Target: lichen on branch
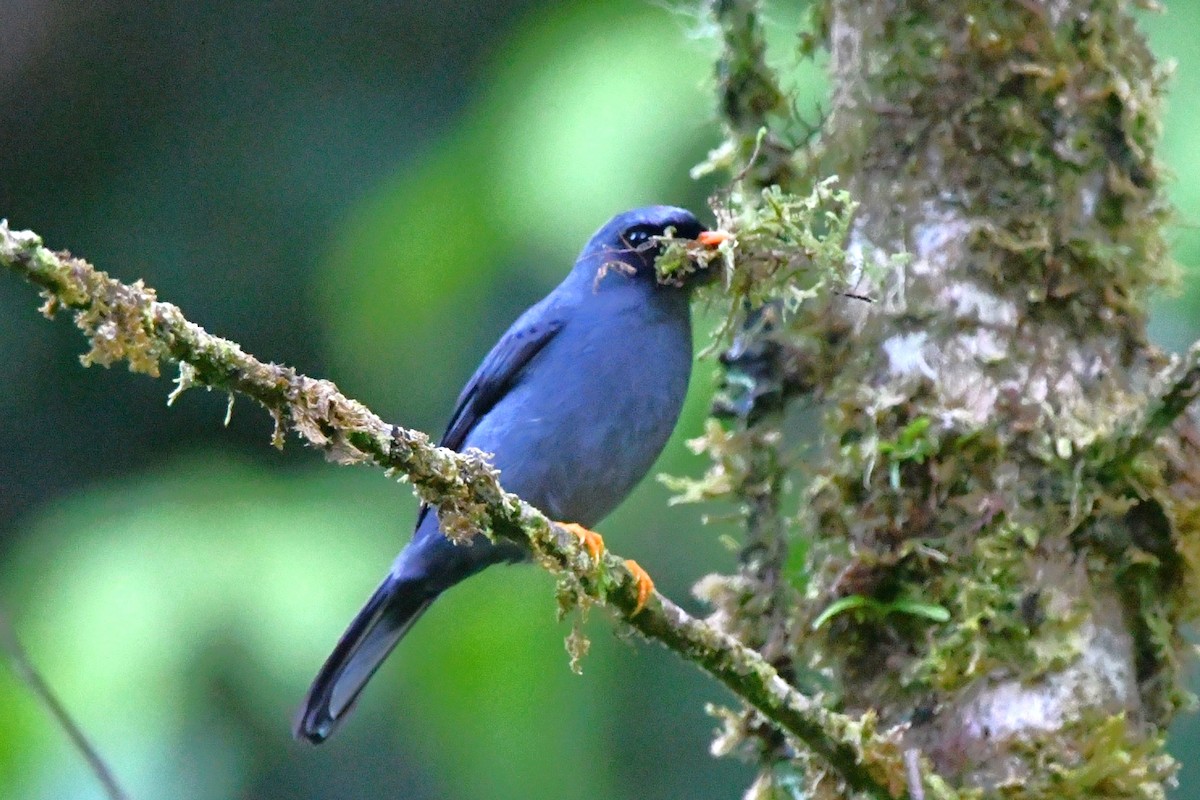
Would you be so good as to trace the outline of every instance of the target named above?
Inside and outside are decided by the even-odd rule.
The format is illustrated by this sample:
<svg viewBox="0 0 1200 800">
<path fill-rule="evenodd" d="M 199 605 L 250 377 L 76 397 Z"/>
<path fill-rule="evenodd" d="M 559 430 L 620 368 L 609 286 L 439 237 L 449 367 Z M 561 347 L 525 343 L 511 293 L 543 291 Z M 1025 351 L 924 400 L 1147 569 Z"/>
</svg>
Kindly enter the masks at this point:
<svg viewBox="0 0 1200 800">
<path fill-rule="evenodd" d="M 473 450 L 461 454 L 433 444 L 426 434 L 386 423 L 362 404 L 343 395 L 332 382 L 307 377 L 286 366 L 262 362 L 231 341 L 213 335 L 187 320 L 177 306 L 158 300 L 154 290 L 140 283 L 124 284 L 67 253 L 51 252 L 32 231 L 10 231 L 6 221 L 0 221 L 0 264 L 42 289 L 44 315 L 70 309 L 91 346 L 82 363 L 111 365 L 124 360 L 132 371 L 158 376 L 161 364 L 173 362 L 181 366 L 181 379 L 174 396 L 190 385 L 249 396 L 266 408 L 276 422 L 276 444 L 287 429 L 337 463 L 369 463 L 410 480 L 420 497 L 438 508 L 443 528 L 454 538 L 482 533 L 520 543 L 530 549 L 535 561 L 565 581 L 573 591 L 608 607 L 629 626 L 702 668 L 755 708 L 767 721 L 823 758 L 829 771 L 850 788 L 876 798 L 905 797 L 898 762 L 886 754 L 888 735 L 817 705 L 784 680 L 759 654 L 726 634 L 697 619 L 657 592 L 640 608 L 636 581 L 619 557 L 608 552 L 596 564 L 575 537 L 516 496 L 504 491 L 486 453 Z"/>
<path fill-rule="evenodd" d="M 722 46 L 714 88 L 727 139 L 697 171 L 729 171 L 716 209 L 723 226 L 762 216 L 772 196 L 797 198 L 833 171 L 852 211 L 836 242 L 840 260 L 823 285 L 761 282 L 732 270 L 752 286 L 722 332 L 724 390 L 713 416 L 694 449 L 711 457 L 706 476 L 670 481 L 682 499 L 732 501 L 747 525 L 738 546 L 766 564 L 788 548 L 761 553 L 764 516 L 798 556 L 784 564 L 794 585 L 783 656 L 765 621 L 778 605 L 777 583 L 759 580 L 744 558 L 736 575 L 707 577 L 696 590 L 716 608 L 711 621 L 759 648 L 796 684 L 902 731 L 911 786 L 1028 798 L 1071 796 L 1159 798 L 1174 771 L 1160 734 L 1173 715 L 1193 702 L 1183 683 L 1181 626 L 1200 610 L 1200 414 L 1185 414 L 1200 390 L 1200 350 L 1174 364 L 1146 341 L 1146 297 L 1174 276 L 1162 231 L 1171 218 L 1155 156 L 1163 78 L 1125 0 L 999 3 L 826 0 L 812 4 L 813 31 L 801 33 L 801 51 L 828 50 L 832 89 L 819 140 L 788 145 L 794 101 L 781 88 L 790 77 L 772 68 L 761 21 L 765 2 L 712 0 L 709 13 Z M 805 755 L 780 748 L 750 710 L 719 712 L 726 724 L 714 748 L 743 755 L 763 770 L 747 797 L 833 796 Z M 805 444 L 771 416 L 800 396 L 820 403 L 826 423 L 803 473 L 788 491 L 797 513 L 779 522 L 777 454 L 795 454 Z M 807 260 L 794 239 L 738 240 L 738 268 L 764 250 L 795 266 Z"/>
</svg>

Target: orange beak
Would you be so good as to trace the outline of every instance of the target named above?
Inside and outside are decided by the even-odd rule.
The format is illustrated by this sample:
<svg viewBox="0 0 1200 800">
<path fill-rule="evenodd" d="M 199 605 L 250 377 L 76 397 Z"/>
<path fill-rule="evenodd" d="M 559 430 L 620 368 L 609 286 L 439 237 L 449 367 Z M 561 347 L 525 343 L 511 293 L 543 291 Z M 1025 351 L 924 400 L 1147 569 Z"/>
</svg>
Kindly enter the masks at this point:
<svg viewBox="0 0 1200 800">
<path fill-rule="evenodd" d="M 702 231 L 696 238 L 697 242 L 708 247 L 715 247 L 729 239 L 731 235 L 725 232 L 719 231 Z"/>
</svg>

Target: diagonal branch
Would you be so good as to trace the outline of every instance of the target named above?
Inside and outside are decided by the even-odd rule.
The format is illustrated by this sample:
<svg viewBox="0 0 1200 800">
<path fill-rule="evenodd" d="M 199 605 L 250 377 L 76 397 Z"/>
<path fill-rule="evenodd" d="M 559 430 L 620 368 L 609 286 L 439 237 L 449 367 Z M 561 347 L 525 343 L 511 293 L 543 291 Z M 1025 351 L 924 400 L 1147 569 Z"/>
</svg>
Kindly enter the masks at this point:
<svg viewBox="0 0 1200 800">
<path fill-rule="evenodd" d="M 522 544 L 531 550 L 536 561 L 591 601 L 603 603 L 635 629 L 699 666 L 757 709 L 763 716 L 828 760 L 835 772 L 852 788 L 878 798 L 903 796 L 902 784 L 890 779 L 898 771 L 886 739 L 871 732 L 871 724 L 825 710 L 788 684 L 758 653 L 692 616 L 657 592 L 639 610 L 637 583 L 620 558 L 608 552 L 594 563 L 575 537 L 528 504 L 503 490 L 485 454 L 478 451 L 459 453 L 433 445 L 426 434 L 387 424 L 362 404 L 343 395 L 332 382 L 305 377 L 288 366 L 262 362 L 231 341 L 210 334 L 187 320 L 177 306 L 157 300 L 154 290 L 139 282 L 124 285 L 80 259 L 45 249 L 36 233 L 12 231 L 0 220 L 0 266 L 11 269 L 42 289 L 47 317 L 64 307 L 75 311 L 75 320 L 92 347 L 82 358 L 84 364 L 127 362 L 131 370 L 158 376 L 160 363 L 179 363 L 179 392 L 193 385 L 249 396 L 264 406 L 276 421 L 275 444 L 280 447 L 287 428 L 340 463 L 370 463 L 410 479 L 422 499 L 437 506 L 446 535 L 461 539 L 480 531 Z"/>
<path fill-rule="evenodd" d="M 121 787 L 108 765 L 67 709 L 65 705 L 34 665 L 6 614 L 0 610 L 0 651 L 7 655 L 13 671 L 45 707 L 60 728 L 65 732 L 75 749 L 82 755 L 88 766 L 101 785 L 107 800 L 128 800 L 129 796 Z"/>
</svg>

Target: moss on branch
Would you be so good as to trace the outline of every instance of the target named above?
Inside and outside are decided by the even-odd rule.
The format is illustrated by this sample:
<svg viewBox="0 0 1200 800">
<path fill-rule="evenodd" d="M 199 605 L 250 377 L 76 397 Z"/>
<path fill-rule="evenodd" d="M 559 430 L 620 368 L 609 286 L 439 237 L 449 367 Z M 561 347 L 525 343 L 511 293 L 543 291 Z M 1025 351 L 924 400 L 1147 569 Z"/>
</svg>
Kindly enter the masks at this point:
<svg viewBox="0 0 1200 800">
<path fill-rule="evenodd" d="M 850 708 L 901 728 L 903 747 L 938 774 L 917 777 L 931 795 L 938 780 L 963 792 L 1026 797 L 1075 796 L 1160 797 L 1174 767 L 1161 750 L 1161 732 L 1175 713 L 1192 702 L 1182 682 L 1180 625 L 1200 612 L 1200 456 L 1197 417 L 1181 418 L 1200 391 L 1200 348 L 1173 364 L 1146 342 L 1145 319 L 1148 294 L 1176 280 L 1162 231 L 1171 218 L 1155 156 L 1165 72 L 1155 64 L 1127 0 L 1072 0 L 1016 3 L 826 0 L 813 4 L 814 30 L 802 35 L 802 50 L 829 49 L 832 110 L 817 141 L 788 146 L 787 78 L 772 71 L 759 24 L 764 2 L 714 0 L 710 8 L 723 48 L 715 87 L 728 141 L 704 166 L 730 170 L 717 218 L 760 217 L 771 190 L 794 193 L 817 172 L 838 174 L 852 211 L 829 286 L 848 281 L 871 303 L 814 303 L 775 332 L 730 324 L 769 367 L 726 373 L 750 399 L 769 391 L 773 403 L 806 395 L 822 402 L 827 424 L 794 525 L 809 554 L 794 572 L 807 595 L 793 603 L 787 646 L 795 674 Z M 746 437 L 711 423 L 703 445 L 714 465 L 702 481 L 674 482 L 687 498 L 746 500 L 735 492 L 758 458 L 796 443 Z M 729 712 L 720 751 L 746 753 L 765 770 L 747 797 L 768 797 L 799 773 L 808 796 L 832 797 L 801 753 L 781 764 L 748 719 Z M 720 624 L 754 623 L 771 598 L 742 575 L 706 577 L 698 592 L 714 603 Z M 780 304 L 782 286 L 744 275 L 753 307 Z M 773 248 L 780 263 L 807 258 L 794 239 Z M 737 265 L 770 248 L 739 238 Z"/>
<path fill-rule="evenodd" d="M 124 360 L 132 371 L 158 376 L 161 364 L 175 362 L 180 366 L 179 386 L 173 397 L 192 385 L 245 395 L 259 402 L 276 420 L 274 443 L 280 447 L 288 429 L 338 463 L 369 463 L 411 480 L 422 500 L 437 506 L 446 535 L 459 539 L 479 532 L 524 544 L 537 562 L 567 584 L 569 594 L 605 604 L 634 629 L 699 666 L 753 706 L 764 718 L 827 759 L 828 766 L 851 789 L 878 798 L 905 796 L 898 760 L 888 757 L 887 737 L 875 733 L 869 724 L 825 710 L 790 685 L 755 651 L 693 616 L 656 592 L 639 610 L 636 581 L 619 557 L 606 552 L 596 564 L 573 536 L 533 507 L 503 489 L 486 453 L 475 450 L 459 453 L 434 445 L 426 434 L 388 424 L 362 404 L 343 395 L 332 382 L 310 378 L 287 366 L 263 362 L 242 350 L 235 342 L 213 335 L 186 319 L 178 307 L 158 300 L 153 289 L 139 282 L 124 284 L 67 253 L 49 251 L 34 232 L 12 230 L 0 220 L 0 264 L 42 289 L 46 317 L 68 308 L 91 345 L 82 363 L 109 366 Z"/>
</svg>

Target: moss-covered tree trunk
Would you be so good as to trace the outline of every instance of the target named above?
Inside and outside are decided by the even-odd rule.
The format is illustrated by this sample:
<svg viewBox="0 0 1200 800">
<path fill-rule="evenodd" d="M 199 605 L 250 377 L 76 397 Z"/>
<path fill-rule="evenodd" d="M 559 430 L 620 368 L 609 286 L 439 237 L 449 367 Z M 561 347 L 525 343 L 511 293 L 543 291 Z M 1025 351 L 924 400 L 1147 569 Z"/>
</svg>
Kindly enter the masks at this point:
<svg viewBox="0 0 1200 800">
<path fill-rule="evenodd" d="M 717 610 L 705 625 L 657 594 L 643 598 L 627 568 L 610 552 L 597 564 L 571 535 L 502 490 L 482 456 L 439 450 L 422 434 L 388 424 L 329 384 L 259 360 L 194 325 L 140 282 L 126 286 L 0 221 L 0 261 L 44 290 L 46 314 L 69 307 L 92 345 L 84 363 L 126 360 L 134 370 L 157 374 L 160 363 L 179 363 L 179 391 L 196 384 L 246 394 L 272 411 L 279 443 L 288 427 L 336 461 L 367 461 L 411 477 L 424 499 L 439 504 L 444 528 L 489 531 L 532 548 L 539 563 L 560 575 L 560 600 L 606 603 L 630 625 L 702 667 L 748 704 L 728 713 L 716 752 L 738 751 L 763 767 L 748 797 L 845 797 L 850 785 L 873 797 L 1161 797 L 1174 765 L 1162 752 L 1165 726 L 1190 697 L 1181 685 L 1179 625 L 1195 614 L 1200 593 L 1200 424 L 1181 414 L 1200 393 L 1200 345 L 1175 364 L 1145 342 L 1145 296 L 1172 277 L 1161 234 L 1168 217 L 1154 155 L 1162 80 L 1126 3 L 1119 0 L 825 0 L 805 48 L 824 41 L 830 53 L 834 102 L 818 140 L 798 146 L 790 99 L 767 63 L 755 0 L 714 0 L 712 8 L 725 45 L 717 74 L 730 142 L 712 155 L 735 176 L 716 206 L 725 235 L 718 252 L 673 242 L 659 267 L 686 268 L 688 258 L 727 260 L 728 321 L 742 331 L 723 359 L 728 380 L 702 442 L 716 462 L 704 480 L 678 482 L 686 497 L 731 496 L 744 508 L 747 534 L 738 575 L 707 578 L 698 590 Z M 826 435 L 803 482 L 788 470 L 797 448 L 787 406 L 802 397 L 825 412 Z"/>
<path fill-rule="evenodd" d="M 780 121 L 786 114 L 755 51 L 730 36 L 722 76 L 731 134 L 743 161 L 743 180 L 804 191 L 802 174 L 835 172 L 858 205 L 847 243 L 855 297 L 837 297 L 772 342 L 793 356 L 776 360 L 772 384 L 818 395 L 826 411 L 828 440 L 808 490 L 802 535 L 812 536 L 807 590 L 793 597 L 785 656 L 760 626 L 756 637 L 787 675 L 820 670 L 835 680 L 825 694 L 853 714 L 874 716 L 906 755 L 908 787 L 916 794 L 942 786 L 1022 797 L 1159 797 L 1173 769 L 1162 748 L 1165 725 L 1188 698 L 1180 686 L 1178 626 L 1195 604 L 1191 552 L 1196 538 L 1195 445 L 1181 424 L 1161 438 L 1146 432 L 1165 360 L 1145 340 L 1147 291 L 1171 279 L 1162 236 L 1168 214 L 1154 157 L 1162 80 L 1128 3 L 1115 0 L 884 0 L 832 0 L 819 9 L 817 37 L 831 52 L 832 109 L 817 147 L 781 155 Z M 763 744 L 759 797 L 780 791 L 799 758 L 814 796 L 838 795 L 837 780 L 814 782 L 826 769 L 755 728 L 751 714 L 724 744 L 754 736 Z M 718 618 L 744 635 L 764 605 L 748 601 L 761 565 L 749 563 L 737 580 L 703 587 L 722 608 Z M 754 26 L 751 4 L 717 3 L 726 25 Z M 772 133 L 755 140 L 752 132 L 761 121 Z"/>
</svg>

